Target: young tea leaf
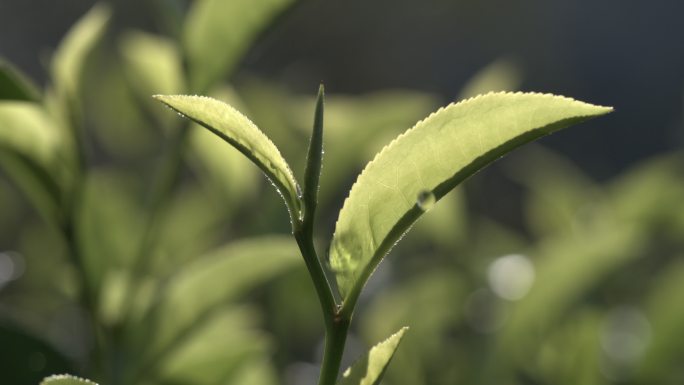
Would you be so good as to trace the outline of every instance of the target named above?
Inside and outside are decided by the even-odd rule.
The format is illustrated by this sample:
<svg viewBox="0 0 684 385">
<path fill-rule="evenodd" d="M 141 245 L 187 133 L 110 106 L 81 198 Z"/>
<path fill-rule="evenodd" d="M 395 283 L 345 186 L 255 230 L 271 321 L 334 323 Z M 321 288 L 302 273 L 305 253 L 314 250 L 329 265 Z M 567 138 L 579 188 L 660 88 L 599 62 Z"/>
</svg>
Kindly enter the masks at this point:
<svg viewBox="0 0 684 385">
<path fill-rule="evenodd" d="M 318 197 L 319 183 L 322 164 L 323 152 L 323 127 L 324 105 L 324 88 L 322 83 L 319 88 L 314 117 L 314 125 L 309 145 L 305 175 L 303 196 L 306 214 L 305 215 L 308 219 L 309 223 L 313 223 Z"/>
<path fill-rule="evenodd" d="M 256 36 L 275 16 L 293 2 L 293 0 L 202 0 L 194 3 L 188 14 L 183 32 L 182 43 L 188 59 L 190 86 L 192 92 L 204 92 L 225 74 L 231 72 Z"/>
<path fill-rule="evenodd" d="M 70 375 L 62 374 L 64 375 L 54 375 L 47 377 L 42 381 L 40 385 L 97 385 L 96 383 L 89 380 L 77 377 Z"/>
<path fill-rule="evenodd" d="M 345 299 L 347 311 L 351 311 L 365 282 L 381 260 L 417 219 L 437 201 L 462 181 L 512 149 L 564 127 L 610 112 L 611 108 L 592 105 L 571 99 L 547 94 L 525 93 L 491 93 L 450 105 L 437 111 L 400 136 L 387 146 L 366 167 L 356 181 L 339 215 L 330 249 L 330 263 L 336 275 L 339 287 Z"/>
<path fill-rule="evenodd" d="M 215 99 L 206 97 L 177 95 L 173 96 L 156 95 L 155 98 L 187 117 L 208 129 L 240 151 L 259 167 L 273 183 L 286 202 L 292 221 L 299 220 L 301 209 L 299 187 L 287 163 L 271 140 L 246 117 L 230 106 Z"/>
<path fill-rule="evenodd" d="M 404 327 L 384 341 L 376 345 L 372 348 L 343 373 L 342 377 L 337 383 L 337 385 L 378 385 L 382 379 L 386 368 L 394 354 L 404 334 L 408 328 Z"/>
</svg>

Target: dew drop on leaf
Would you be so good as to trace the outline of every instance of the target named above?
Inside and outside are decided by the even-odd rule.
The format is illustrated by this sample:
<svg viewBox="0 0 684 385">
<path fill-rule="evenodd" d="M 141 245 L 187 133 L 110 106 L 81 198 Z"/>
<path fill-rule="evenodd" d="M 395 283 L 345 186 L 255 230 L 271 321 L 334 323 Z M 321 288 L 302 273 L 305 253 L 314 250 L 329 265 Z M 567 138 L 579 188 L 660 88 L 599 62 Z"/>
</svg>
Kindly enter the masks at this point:
<svg viewBox="0 0 684 385">
<path fill-rule="evenodd" d="M 416 205 L 424 212 L 426 212 L 433 208 L 436 202 L 436 199 L 434 195 L 430 190 L 424 190 L 419 192 L 417 196 L 417 200 Z"/>
</svg>

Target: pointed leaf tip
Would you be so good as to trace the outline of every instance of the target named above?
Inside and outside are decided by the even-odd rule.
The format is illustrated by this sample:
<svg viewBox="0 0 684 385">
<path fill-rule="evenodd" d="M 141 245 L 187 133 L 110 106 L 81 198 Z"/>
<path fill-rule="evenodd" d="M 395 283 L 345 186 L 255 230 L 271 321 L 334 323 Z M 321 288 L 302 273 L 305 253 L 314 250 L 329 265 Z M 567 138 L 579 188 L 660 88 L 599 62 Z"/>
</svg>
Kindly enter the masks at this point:
<svg viewBox="0 0 684 385">
<path fill-rule="evenodd" d="M 404 327 L 382 342 L 374 346 L 343 373 L 342 377 L 337 383 L 337 385 L 376 385 L 380 383 L 387 367 L 404 335 L 409 327 Z"/>
<path fill-rule="evenodd" d="M 324 110 L 325 98 L 323 84 L 319 86 L 314 115 L 314 122 L 307 155 L 307 160 L 305 172 L 304 193 L 304 201 L 306 209 L 305 218 L 307 225 L 313 226 L 313 217 L 316 209 L 323 157 L 323 140 L 324 118 Z"/>
</svg>

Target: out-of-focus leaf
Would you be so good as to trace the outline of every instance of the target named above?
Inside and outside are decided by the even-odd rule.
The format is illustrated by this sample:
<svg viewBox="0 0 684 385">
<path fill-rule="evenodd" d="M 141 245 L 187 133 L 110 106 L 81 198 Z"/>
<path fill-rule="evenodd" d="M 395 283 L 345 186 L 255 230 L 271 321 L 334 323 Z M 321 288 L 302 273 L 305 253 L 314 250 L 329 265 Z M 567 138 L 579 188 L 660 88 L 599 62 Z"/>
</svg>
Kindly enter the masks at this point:
<svg viewBox="0 0 684 385">
<path fill-rule="evenodd" d="M 155 94 L 173 94 L 181 92 L 185 89 L 180 54 L 174 42 L 164 37 L 138 31 L 129 31 L 123 37 L 120 44 L 120 48 L 124 61 L 126 75 L 130 78 L 131 84 L 141 97 L 146 99 Z"/>
<path fill-rule="evenodd" d="M 162 384 L 166 381 L 202 385 L 237 383 L 232 381 L 234 377 L 239 376 L 244 367 L 256 359 L 264 358 L 269 345 L 268 337 L 254 327 L 258 318 L 254 312 L 244 308 L 236 309 L 220 310 L 209 316 L 209 320 L 205 321 L 203 327 L 196 330 L 190 335 L 159 364 L 158 376 Z"/>
<path fill-rule="evenodd" d="M 503 58 L 495 61 L 486 66 L 480 70 L 462 87 L 459 99 L 463 99 L 490 92 L 501 91 L 517 91 L 522 81 L 522 76 L 520 70 L 512 60 Z"/>
<path fill-rule="evenodd" d="M 74 25 L 62 41 L 54 55 L 52 63 L 52 74 L 55 88 L 60 96 L 72 99 L 79 93 L 86 60 L 93 49 L 104 33 L 110 14 L 109 8 L 102 4 L 97 4 Z"/>
<path fill-rule="evenodd" d="M 41 106 L 30 102 L 10 101 L 8 102 L 0 102 L 0 148 L 9 148 L 21 153 L 46 168 L 55 162 L 59 149 L 62 144 L 59 131 L 52 120 Z"/>
<path fill-rule="evenodd" d="M 530 145 L 524 150 L 512 157 L 511 161 L 507 162 L 505 168 L 509 176 L 521 184 L 529 190 L 526 205 L 526 216 L 532 230 L 540 236 L 546 236 L 581 231 L 580 227 L 589 225 L 605 216 L 604 212 L 607 208 L 605 194 L 597 185 L 566 159 L 539 146 Z"/>
<path fill-rule="evenodd" d="M 279 384 L 278 375 L 268 359 L 264 359 L 263 357 L 258 357 L 244 363 L 231 377 L 232 378 L 225 383 L 234 384 L 247 384 L 270 385 L 275 385 Z"/>
<path fill-rule="evenodd" d="M 612 197 L 611 203 L 619 216 L 625 220 L 633 221 L 656 233 L 661 237 L 668 237 L 675 240 L 681 240 L 684 233 L 684 206 L 681 201 L 684 194 L 684 156 L 680 153 L 673 153 L 664 155 L 644 162 L 615 179 L 608 187 Z"/>
<path fill-rule="evenodd" d="M 160 275 L 166 275 L 177 270 L 179 266 L 196 257 L 203 254 L 221 242 L 222 221 L 226 215 L 225 211 L 216 209 L 216 205 L 221 205 L 221 201 L 215 201 L 206 190 L 197 186 L 185 186 L 177 190 L 164 211 L 158 224 L 155 252 L 145 257 L 149 259 L 145 263 L 149 270 Z"/>
<path fill-rule="evenodd" d="M 604 279 L 628 262 L 639 256 L 644 243 L 643 235 L 632 225 L 608 222 L 562 238 L 546 240 L 534 254 L 538 255 L 535 273 L 536 280 L 529 293 L 512 308 L 510 316 L 504 325 L 500 336 L 498 349 L 506 355 L 498 358 L 509 363 L 523 358 L 538 341 L 534 336 L 542 336 L 559 317 Z"/>
<path fill-rule="evenodd" d="M 256 170 L 249 165 L 249 161 L 236 149 L 227 147 L 223 142 L 217 140 L 211 132 L 202 128 L 194 127 L 190 137 L 191 158 L 194 162 L 190 163 L 196 167 L 200 175 L 204 177 L 208 185 L 212 190 L 217 192 L 217 197 L 220 201 L 222 206 L 227 206 L 225 210 L 230 210 L 236 205 L 245 205 L 256 193 L 257 188 L 261 179 Z M 224 87 L 211 95 L 219 100 L 223 100 L 234 106 L 239 106 L 242 111 L 242 102 L 232 88 Z"/>
<path fill-rule="evenodd" d="M 60 224 L 62 216 L 60 205 L 61 197 L 61 189 L 51 174 L 48 173 L 43 167 L 24 155 L 15 151 L 0 149 L 0 165 L 5 173 L 12 178 L 14 182 L 26 195 L 35 208 L 46 221 L 54 225 Z"/>
<path fill-rule="evenodd" d="M 257 238 L 233 242 L 227 246 L 214 251 L 193 261 L 168 280 L 168 285 L 158 306 L 152 309 L 154 313 L 153 328 L 154 332 L 148 336 L 151 340 L 145 344 L 150 355 L 154 356 L 177 343 L 179 336 L 185 335 L 201 325 L 207 315 L 219 308 L 227 301 L 253 288 L 295 266 L 299 261 L 299 254 L 295 242 L 289 237 L 266 236 Z"/>
<path fill-rule="evenodd" d="M 394 354 L 403 336 L 408 328 L 404 327 L 384 341 L 371 348 L 370 351 L 363 356 L 344 372 L 341 379 L 336 383 L 339 385 L 378 385 L 382 379 L 387 366 Z"/>
<path fill-rule="evenodd" d="M 681 365 L 681 359 L 684 355 L 684 314 L 684 307 L 678 305 L 681 301 L 681 296 L 684 291 L 684 262 L 680 259 L 667 266 L 664 272 L 660 275 L 648 296 L 647 303 L 647 318 L 651 324 L 651 337 L 642 360 L 634 376 L 642 383 L 676 384 L 684 380 L 684 369 Z"/>
<path fill-rule="evenodd" d="M 85 267 L 93 284 L 100 286 L 107 271 L 111 269 L 125 269 L 132 265 L 136 252 L 142 230 L 142 223 L 140 213 L 141 208 L 135 198 L 135 184 L 125 174 L 111 170 L 99 170 L 91 172 L 85 182 L 77 218 L 77 225 L 80 243 Z"/>
<path fill-rule="evenodd" d="M 35 102 L 40 100 L 40 93 L 37 86 L 26 76 L 8 62 L 0 58 L 0 100 L 14 100 L 31 101 Z"/>
<path fill-rule="evenodd" d="M 485 166 L 516 147 L 567 126 L 610 112 L 610 108 L 596 106 L 571 99 L 547 94 L 493 93 L 467 100 L 439 110 L 394 140 L 368 164 L 355 183 L 339 215 L 330 250 L 330 261 L 343 296 L 354 303 L 366 281 L 383 257 L 419 217 L 459 183 Z"/>
<path fill-rule="evenodd" d="M 54 224 L 60 220 L 61 187 L 63 183 L 64 170 L 60 168 L 61 163 L 60 154 L 63 148 L 59 130 L 55 127 L 54 123 L 40 106 L 30 102 L 12 101 L 0 103 L 0 162 L 5 170 L 28 196 L 32 203 L 45 219 Z"/>
<path fill-rule="evenodd" d="M 138 103 L 147 108 L 149 112 L 166 125 L 171 117 L 155 106 L 150 96 L 157 94 L 177 94 L 185 91 L 185 80 L 182 67 L 182 60 L 179 50 L 174 41 L 160 36 L 138 31 L 130 31 L 123 36 L 120 45 L 120 50 L 122 54 L 124 66 L 123 71 L 136 97 Z"/>
<path fill-rule="evenodd" d="M 139 93 L 125 73 L 127 67 L 121 64 L 120 58 L 114 56 L 113 52 L 105 51 L 98 55 L 94 55 L 86 73 L 83 95 L 84 99 L 83 107 L 89 123 L 88 134 L 97 140 L 97 147 L 116 159 L 139 160 L 156 152 L 163 142 L 159 140 L 160 130 L 158 126 L 175 127 L 176 119 L 160 109 L 149 93 L 143 96 Z"/>
<path fill-rule="evenodd" d="M 300 190 L 289 166 L 275 145 L 246 117 L 230 106 L 215 99 L 197 96 L 165 96 L 157 95 L 156 98 L 175 110 L 208 129 L 240 151 L 259 167 L 268 177 L 283 197 L 287 206 L 291 219 L 298 220 L 301 211 Z"/>
<path fill-rule="evenodd" d="M 190 91 L 204 93 L 224 75 L 231 73 L 258 33 L 277 15 L 293 2 L 293 0 L 205 0 L 195 2 L 188 15 L 186 21 L 182 41 L 188 63 L 190 74 Z"/>
<path fill-rule="evenodd" d="M 97 384 L 89 380 L 70 375 L 62 374 L 64 375 L 55 375 L 45 378 L 41 383 L 41 385 L 97 385 Z"/>
<path fill-rule="evenodd" d="M 583 309 L 561 323 L 552 330 L 552 335 L 542 343 L 536 359 L 532 358 L 527 361 L 527 369 L 532 372 L 531 376 L 538 378 L 544 383 L 551 383 L 561 385 L 574 385 L 578 384 L 595 385 L 603 385 L 609 383 L 601 372 L 601 353 L 600 344 L 601 318 L 599 313 L 595 310 Z"/>
<path fill-rule="evenodd" d="M 459 325 L 463 314 L 463 303 L 467 294 L 464 278 L 446 269 L 435 269 L 423 273 L 393 288 L 388 288 L 373 297 L 373 301 L 361 317 L 361 324 L 364 340 L 378 340 L 405 324 L 411 326 L 411 332 L 402 340 L 403 348 L 396 353 L 386 375 L 389 382 L 400 384 L 412 384 L 427 383 L 427 371 L 433 368 L 442 368 L 446 360 L 448 368 L 468 364 L 455 359 L 447 353 L 452 340 L 448 339 L 449 332 Z"/>
</svg>

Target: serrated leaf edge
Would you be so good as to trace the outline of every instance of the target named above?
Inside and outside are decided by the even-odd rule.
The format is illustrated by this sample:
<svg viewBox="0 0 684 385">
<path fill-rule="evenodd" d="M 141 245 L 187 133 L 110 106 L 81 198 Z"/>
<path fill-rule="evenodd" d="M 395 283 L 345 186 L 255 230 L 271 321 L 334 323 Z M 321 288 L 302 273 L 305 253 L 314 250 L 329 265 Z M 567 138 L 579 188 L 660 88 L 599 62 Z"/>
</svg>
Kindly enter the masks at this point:
<svg viewBox="0 0 684 385">
<path fill-rule="evenodd" d="M 384 363 L 383 371 L 381 373 L 380 377 L 384 371 L 392 358 L 396 352 L 396 350 L 401 342 L 405 333 L 409 330 L 409 326 L 404 326 L 396 332 L 391 335 L 382 341 L 374 345 L 365 353 L 358 359 L 351 364 L 342 374 L 342 379 L 344 379 L 350 375 L 352 369 L 364 356 L 368 356 L 370 358 L 372 352 L 376 349 L 382 347 L 386 344 L 390 343 L 395 339 L 397 339 L 396 345 L 392 352 L 388 361 Z"/>
<path fill-rule="evenodd" d="M 53 375 L 46 377 L 41 381 L 40 385 L 49 385 L 50 380 L 51 381 L 58 380 L 74 380 L 82 382 L 86 384 L 97 385 L 99 385 L 98 384 L 90 380 L 76 376 L 67 374 L 56 374 L 58 375 Z"/>
<path fill-rule="evenodd" d="M 217 102 L 221 104 L 245 118 L 249 125 L 256 129 L 260 136 L 274 148 L 278 156 L 283 159 L 286 173 L 289 180 L 295 188 L 295 194 L 298 194 L 300 187 L 289 165 L 276 145 L 250 118 L 229 104 L 217 99 L 207 96 L 194 94 L 190 95 L 166 95 L 156 94 L 151 97 L 162 103 L 167 107 L 181 116 L 197 123 L 215 133 L 214 130 L 208 127 L 209 125 L 198 119 L 194 119 L 179 111 L 165 102 L 164 98 L 192 98 Z M 247 148 L 244 144 L 232 139 L 231 138 L 230 144 L 246 156 L 260 168 L 275 187 L 277 191 L 285 201 L 292 219 L 301 219 L 302 210 L 301 206 L 300 197 L 296 195 L 291 198 L 292 202 L 284 196 L 289 189 L 285 186 L 277 186 L 280 184 L 277 178 L 271 178 L 271 172 L 261 167 L 259 162 L 255 162 L 253 158 L 242 150 L 253 151 L 251 148 Z M 265 158 L 269 157 L 260 154 Z M 290 208 L 290 203 L 294 206 Z"/>
<path fill-rule="evenodd" d="M 453 102 L 439 108 L 424 118 L 420 120 L 411 127 L 396 137 L 379 151 L 375 155 L 372 160 L 368 162 L 356 179 L 343 203 L 340 213 L 345 209 L 350 198 L 366 174 L 366 172 L 388 148 L 392 147 L 397 142 L 429 120 L 434 116 L 448 109 L 469 104 L 481 99 L 492 96 L 499 96 L 503 95 L 510 96 L 518 95 L 546 97 L 550 99 L 557 99 L 591 106 L 603 109 L 608 113 L 614 110 L 612 107 L 590 104 L 570 97 L 548 93 L 516 91 L 514 92 L 509 91 L 496 91 L 480 94 L 457 102 Z M 335 224 L 335 230 L 331 239 L 336 239 L 338 225 L 340 220 L 339 214 Z M 585 117 L 594 115 L 579 115 L 576 117 Z M 370 260 L 377 258 L 374 253 Z"/>
</svg>

